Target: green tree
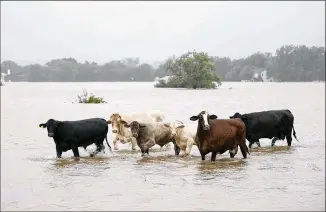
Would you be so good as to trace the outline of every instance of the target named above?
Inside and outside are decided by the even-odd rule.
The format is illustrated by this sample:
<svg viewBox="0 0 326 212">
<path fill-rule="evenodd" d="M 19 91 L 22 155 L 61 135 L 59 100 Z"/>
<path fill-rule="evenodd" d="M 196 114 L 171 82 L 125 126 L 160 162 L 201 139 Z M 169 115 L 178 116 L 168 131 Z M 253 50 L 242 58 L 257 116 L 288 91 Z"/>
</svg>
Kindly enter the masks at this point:
<svg viewBox="0 0 326 212">
<path fill-rule="evenodd" d="M 217 82 L 219 86 L 221 83 L 221 79 L 218 75 L 216 71 L 215 66 L 213 62 L 207 53 L 192 51 L 194 52 L 189 52 L 182 55 L 178 58 L 172 57 L 167 60 L 165 64 L 165 69 L 173 74 L 172 78 L 170 78 L 166 84 L 161 82 L 155 86 L 158 87 L 175 87 L 194 88 L 192 89 L 201 88 L 206 88 L 210 89 L 212 88 L 216 88 L 216 84 L 213 82 Z"/>
</svg>

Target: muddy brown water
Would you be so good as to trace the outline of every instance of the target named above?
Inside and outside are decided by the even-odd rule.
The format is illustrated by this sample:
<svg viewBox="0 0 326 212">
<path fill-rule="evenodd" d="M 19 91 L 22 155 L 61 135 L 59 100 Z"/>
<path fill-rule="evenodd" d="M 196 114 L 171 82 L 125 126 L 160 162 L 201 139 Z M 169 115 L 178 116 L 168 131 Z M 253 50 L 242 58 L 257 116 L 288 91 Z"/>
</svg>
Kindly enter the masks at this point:
<svg viewBox="0 0 326 212">
<path fill-rule="evenodd" d="M 7 83 L 1 87 L 1 209 L 5 211 L 12 210 L 234 210 L 325 210 L 325 83 L 229 83 L 225 82 L 219 90 L 154 89 L 152 83 Z M 189 118 L 204 109 L 222 118 L 227 118 L 237 112 L 248 112 L 289 108 L 295 116 L 294 126 L 300 143 L 293 139 L 293 146 L 288 148 L 285 141 L 277 141 L 274 148 L 270 147 L 271 140 L 261 139 L 262 148 L 253 148 L 248 158 L 243 160 L 240 150 L 234 159 L 230 159 L 227 153 L 218 156 L 215 162 L 209 161 L 210 154 L 206 156 L 206 161 L 201 161 L 197 146 L 193 146 L 190 158 L 176 157 L 173 153 L 173 146 L 160 148 L 155 146 L 149 157 L 141 158 L 139 150 L 133 153 L 129 144 L 119 144 L 120 150 L 111 153 L 107 150 L 94 158 L 90 158 L 83 148 L 79 149 L 81 156 L 80 160 L 75 160 L 71 151 L 63 153 L 63 159 L 56 159 L 54 142 L 48 137 L 45 129 L 38 128 L 38 124 L 53 118 L 61 120 L 74 120 L 95 117 L 107 118 L 112 112 L 123 112 L 144 111 L 155 109 L 165 112 L 168 120 L 178 119 L 190 124 Z M 74 104 L 77 94 L 81 94 L 83 88 L 104 98 L 109 103 L 97 105 Z M 111 130 L 107 136 L 112 146 Z M 90 146 L 86 151 L 92 151 L 95 146 Z"/>
</svg>

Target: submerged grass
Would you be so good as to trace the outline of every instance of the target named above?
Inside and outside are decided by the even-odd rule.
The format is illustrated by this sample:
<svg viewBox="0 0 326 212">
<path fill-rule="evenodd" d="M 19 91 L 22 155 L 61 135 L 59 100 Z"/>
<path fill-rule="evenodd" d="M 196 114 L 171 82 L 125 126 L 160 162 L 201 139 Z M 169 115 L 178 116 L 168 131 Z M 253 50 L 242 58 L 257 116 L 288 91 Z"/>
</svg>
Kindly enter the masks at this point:
<svg viewBox="0 0 326 212">
<path fill-rule="evenodd" d="M 78 95 L 77 99 L 78 97 L 78 103 L 93 104 L 107 103 L 102 97 L 98 97 L 91 93 L 90 94 L 86 91 L 88 90 L 83 89 L 83 94 L 79 95 Z"/>
</svg>

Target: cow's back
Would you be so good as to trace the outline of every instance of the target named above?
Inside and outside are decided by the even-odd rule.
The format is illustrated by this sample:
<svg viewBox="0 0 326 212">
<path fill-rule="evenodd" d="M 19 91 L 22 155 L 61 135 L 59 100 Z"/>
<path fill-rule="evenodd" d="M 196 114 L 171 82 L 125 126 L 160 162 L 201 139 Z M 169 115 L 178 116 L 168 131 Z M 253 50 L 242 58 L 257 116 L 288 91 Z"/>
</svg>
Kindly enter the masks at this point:
<svg viewBox="0 0 326 212">
<path fill-rule="evenodd" d="M 130 114 L 123 114 L 122 116 L 125 121 L 129 124 L 133 121 L 136 121 L 140 123 L 144 122 L 145 123 L 152 123 L 154 122 L 153 118 L 152 118 L 146 113 L 132 113 Z"/>
<path fill-rule="evenodd" d="M 165 116 L 163 112 L 156 110 L 158 111 L 152 111 L 154 110 L 150 111 L 147 113 L 149 117 L 150 116 L 153 120 L 155 122 L 163 122 L 165 120 Z"/>
</svg>

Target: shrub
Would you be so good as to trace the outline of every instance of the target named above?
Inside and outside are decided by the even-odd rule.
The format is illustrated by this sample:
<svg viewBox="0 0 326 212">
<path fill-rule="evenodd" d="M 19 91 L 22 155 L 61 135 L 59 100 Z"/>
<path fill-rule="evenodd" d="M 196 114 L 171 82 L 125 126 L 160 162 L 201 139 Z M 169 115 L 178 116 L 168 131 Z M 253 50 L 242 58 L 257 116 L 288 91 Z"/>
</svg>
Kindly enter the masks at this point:
<svg viewBox="0 0 326 212">
<path fill-rule="evenodd" d="M 82 95 L 78 95 L 78 103 L 93 104 L 108 103 L 102 99 L 104 98 L 98 97 L 97 97 L 93 94 L 92 93 L 88 94 L 88 92 L 84 89 L 83 88 L 83 93 Z"/>
</svg>

